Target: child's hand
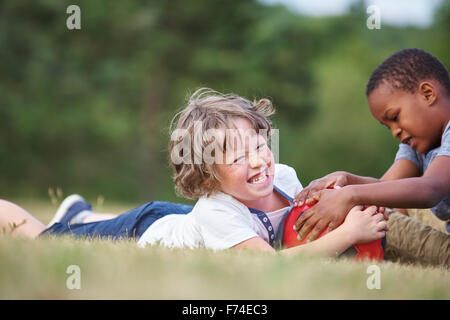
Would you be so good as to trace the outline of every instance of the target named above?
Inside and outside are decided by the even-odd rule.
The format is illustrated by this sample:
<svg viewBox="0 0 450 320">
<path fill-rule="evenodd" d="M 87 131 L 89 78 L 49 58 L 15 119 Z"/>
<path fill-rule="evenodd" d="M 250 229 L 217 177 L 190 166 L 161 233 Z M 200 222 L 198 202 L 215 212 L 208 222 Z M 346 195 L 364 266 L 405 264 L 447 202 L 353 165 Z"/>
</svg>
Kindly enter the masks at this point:
<svg viewBox="0 0 450 320">
<path fill-rule="evenodd" d="M 378 213 L 379 213 L 383 214 L 384 218 L 386 221 L 389 220 L 389 214 L 387 210 L 386 211 L 386 207 L 378 207 L 378 211 L 377 209 Z M 386 231 L 388 231 L 387 228 Z"/>
<path fill-rule="evenodd" d="M 318 203 L 313 207 L 302 214 L 294 224 L 294 230 L 299 230 L 299 239 L 302 240 L 311 232 L 308 239 L 312 241 L 320 234 L 322 230 L 328 227 L 328 231 L 331 231 L 341 225 L 347 214 L 354 205 L 351 200 L 351 196 L 347 191 L 345 187 L 341 189 L 325 189 L 317 192 L 311 197 Z"/>
<path fill-rule="evenodd" d="M 387 224 L 382 213 L 378 213 L 376 207 L 372 206 L 364 210 L 362 206 L 356 206 L 351 209 L 346 218 L 342 227 L 346 229 L 351 238 L 351 242 L 355 244 L 361 243 L 365 243 L 384 237 L 387 229 Z"/>
<path fill-rule="evenodd" d="M 321 190 L 329 188 L 339 188 L 344 186 L 348 184 L 347 173 L 345 172 L 335 172 L 328 175 L 319 179 L 314 180 L 306 187 L 302 191 L 296 195 L 293 202 L 295 206 L 301 206 L 305 203 L 309 206 L 313 205 L 316 201 L 313 197 L 314 194 Z"/>
</svg>

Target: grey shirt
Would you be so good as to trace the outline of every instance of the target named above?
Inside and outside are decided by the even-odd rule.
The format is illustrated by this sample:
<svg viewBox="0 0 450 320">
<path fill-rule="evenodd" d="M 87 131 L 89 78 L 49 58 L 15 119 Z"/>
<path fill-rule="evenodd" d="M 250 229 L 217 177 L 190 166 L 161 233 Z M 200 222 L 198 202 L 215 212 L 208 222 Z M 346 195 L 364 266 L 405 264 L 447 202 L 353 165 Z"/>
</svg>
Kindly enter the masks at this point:
<svg viewBox="0 0 450 320">
<path fill-rule="evenodd" d="M 421 170 L 421 175 L 425 172 L 430 163 L 438 156 L 450 156 L 450 121 L 446 127 L 442 136 L 441 145 L 438 147 L 429 151 L 426 155 L 419 153 L 412 149 L 409 145 L 400 143 L 399 149 L 396 155 L 395 160 L 400 159 L 407 159 L 411 161 Z M 449 194 L 434 207 L 430 209 L 439 219 L 444 220 L 450 220 L 450 194 Z M 449 228 L 449 225 L 446 226 Z"/>
</svg>

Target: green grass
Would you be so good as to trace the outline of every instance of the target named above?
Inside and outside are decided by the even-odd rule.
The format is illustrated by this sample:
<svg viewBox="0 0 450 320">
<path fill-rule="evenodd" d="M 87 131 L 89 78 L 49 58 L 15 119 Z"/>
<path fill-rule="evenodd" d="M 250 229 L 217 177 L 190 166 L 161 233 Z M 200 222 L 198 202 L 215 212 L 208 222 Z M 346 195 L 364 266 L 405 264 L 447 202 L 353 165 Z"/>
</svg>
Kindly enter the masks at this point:
<svg viewBox="0 0 450 320">
<path fill-rule="evenodd" d="M 2 235 L 0 239 L 0 299 L 450 299 L 450 273 L 448 269 L 389 263 L 377 264 L 381 271 L 380 289 L 368 290 L 366 283 L 368 277 L 367 268 L 372 262 L 357 263 L 350 260 L 300 256 L 290 257 L 247 251 L 231 251 L 213 252 L 209 250 L 171 250 L 160 247 L 138 248 L 134 241 L 81 240 L 67 237 L 44 238 L 36 240 L 23 239 Z M 17 202 L 46 222 L 50 219 L 55 207 L 44 202 Z M 71 274 L 65 273 L 70 264 L 79 266 L 81 273 L 81 289 L 68 289 L 66 283 Z M 115 204 L 104 208 L 107 212 L 120 213 L 127 205 Z"/>
</svg>

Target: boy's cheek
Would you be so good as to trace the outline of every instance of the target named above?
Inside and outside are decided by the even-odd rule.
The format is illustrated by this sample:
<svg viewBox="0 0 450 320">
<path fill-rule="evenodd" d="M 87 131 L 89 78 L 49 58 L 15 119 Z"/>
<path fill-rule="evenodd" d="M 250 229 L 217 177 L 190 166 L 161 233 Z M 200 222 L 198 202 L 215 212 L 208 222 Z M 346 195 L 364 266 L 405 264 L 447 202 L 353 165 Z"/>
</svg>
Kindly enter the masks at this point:
<svg viewBox="0 0 450 320">
<path fill-rule="evenodd" d="M 275 162 L 273 153 L 272 152 L 269 148 L 266 155 L 267 159 L 269 159 L 270 165 L 272 167 L 274 167 Z"/>
</svg>

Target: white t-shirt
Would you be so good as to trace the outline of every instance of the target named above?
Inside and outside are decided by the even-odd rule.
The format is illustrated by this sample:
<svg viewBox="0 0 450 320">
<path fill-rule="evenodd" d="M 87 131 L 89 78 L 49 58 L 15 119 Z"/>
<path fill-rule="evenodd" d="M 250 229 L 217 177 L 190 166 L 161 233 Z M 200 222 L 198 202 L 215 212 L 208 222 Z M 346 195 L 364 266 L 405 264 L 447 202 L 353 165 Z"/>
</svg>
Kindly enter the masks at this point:
<svg viewBox="0 0 450 320">
<path fill-rule="evenodd" d="M 178 248 L 183 247 L 196 248 L 203 247 L 215 250 L 227 249 L 241 242 L 257 236 L 269 242 L 269 235 L 267 230 L 256 214 L 250 212 L 249 208 L 234 198 L 223 192 L 219 192 L 209 197 L 201 197 L 197 202 L 191 212 L 185 215 L 168 215 L 156 221 L 143 233 L 138 242 L 139 247 L 158 244 L 171 248 Z M 274 185 L 279 192 L 291 201 L 297 193 L 303 189 L 294 169 L 286 165 L 275 164 Z M 287 207 L 267 214 L 275 232 L 279 229 L 283 215 Z"/>
</svg>

